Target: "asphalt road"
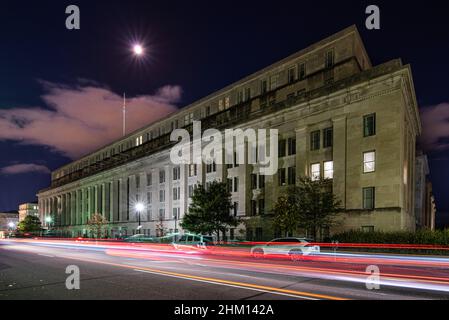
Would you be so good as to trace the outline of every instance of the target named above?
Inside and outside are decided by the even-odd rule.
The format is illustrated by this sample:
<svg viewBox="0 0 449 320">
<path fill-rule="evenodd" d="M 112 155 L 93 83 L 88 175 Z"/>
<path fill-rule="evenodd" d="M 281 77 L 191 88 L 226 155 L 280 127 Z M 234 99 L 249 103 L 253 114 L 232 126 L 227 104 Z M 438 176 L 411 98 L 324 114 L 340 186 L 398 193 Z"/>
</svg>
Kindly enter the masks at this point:
<svg viewBox="0 0 449 320">
<path fill-rule="evenodd" d="M 334 264 L 327 262 L 310 262 L 295 263 L 288 261 L 255 260 L 243 257 L 211 256 L 192 253 L 183 253 L 128 247 L 70 243 L 62 243 L 54 241 L 11 240 L 0 240 L 0 300 L 17 299 L 129 299 L 148 300 L 246 300 L 305 299 L 309 300 L 322 299 L 359 299 L 393 300 L 418 299 L 449 299 L 449 269 L 436 266 L 389 266 L 388 274 L 378 290 L 368 290 L 366 286 L 367 274 L 355 269 L 353 263 Z M 80 290 L 70 290 L 66 289 L 66 267 L 74 264 L 80 269 Z"/>
</svg>

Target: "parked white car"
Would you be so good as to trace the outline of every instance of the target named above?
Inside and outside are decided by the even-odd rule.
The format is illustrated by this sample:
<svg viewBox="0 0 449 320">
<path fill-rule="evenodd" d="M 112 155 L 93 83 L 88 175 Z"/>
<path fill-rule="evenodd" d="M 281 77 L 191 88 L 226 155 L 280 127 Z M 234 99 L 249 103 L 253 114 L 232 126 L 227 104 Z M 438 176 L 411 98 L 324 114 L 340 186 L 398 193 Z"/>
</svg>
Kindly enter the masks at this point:
<svg viewBox="0 0 449 320">
<path fill-rule="evenodd" d="M 315 255 L 320 253 L 320 247 L 316 245 L 313 245 L 304 238 L 279 238 L 271 241 L 263 245 L 254 246 L 251 250 L 251 255 L 255 258 L 261 258 L 269 256 L 284 256 L 289 257 L 293 261 L 301 261 L 307 256 Z"/>
</svg>

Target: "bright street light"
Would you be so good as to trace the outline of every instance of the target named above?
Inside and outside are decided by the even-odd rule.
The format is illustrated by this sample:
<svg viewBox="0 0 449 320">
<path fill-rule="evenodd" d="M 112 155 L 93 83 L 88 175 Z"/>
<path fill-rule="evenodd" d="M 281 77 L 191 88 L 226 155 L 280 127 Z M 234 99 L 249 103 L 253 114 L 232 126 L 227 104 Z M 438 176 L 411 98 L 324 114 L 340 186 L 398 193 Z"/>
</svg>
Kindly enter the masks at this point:
<svg viewBox="0 0 449 320">
<path fill-rule="evenodd" d="M 136 203 L 135 208 L 136 212 L 137 210 L 138 216 L 138 225 L 137 230 L 140 230 L 142 228 L 141 223 L 141 216 L 140 218 L 141 212 L 145 209 L 145 205 L 143 203 L 139 202 L 140 203 Z"/>
<path fill-rule="evenodd" d="M 47 223 L 51 223 L 52 222 L 52 218 L 48 216 L 48 217 L 45 218 L 45 220 Z"/>
<path fill-rule="evenodd" d="M 13 229 L 15 225 L 13 222 L 9 222 L 8 224 L 9 228 Z"/>
<path fill-rule="evenodd" d="M 137 44 L 135 44 L 133 48 L 133 51 L 136 56 L 142 56 L 144 54 L 144 50 L 142 46 L 143 45 Z"/>
<path fill-rule="evenodd" d="M 140 213 L 141 212 L 145 209 L 145 208 L 144 204 L 139 202 L 139 204 L 138 202 L 135 206 L 135 210 Z"/>
</svg>

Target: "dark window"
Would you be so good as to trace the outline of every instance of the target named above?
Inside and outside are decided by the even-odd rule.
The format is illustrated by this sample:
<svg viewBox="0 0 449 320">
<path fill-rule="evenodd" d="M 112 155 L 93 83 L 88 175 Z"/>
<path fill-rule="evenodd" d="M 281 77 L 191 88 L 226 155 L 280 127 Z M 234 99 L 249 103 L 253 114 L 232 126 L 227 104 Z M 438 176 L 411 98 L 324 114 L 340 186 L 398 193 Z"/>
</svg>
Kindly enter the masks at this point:
<svg viewBox="0 0 449 320">
<path fill-rule="evenodd" d="M 263 199 L 259 199 L 259 215 L 263 215 L 265 212 L 265 200 Z"/>
<path fill-rule="evenodd" d="M 373 210 L 375 207 L 375 189 L 374 187 L 371 187 L 367 188 L 363 188 L 363 209 L 368 210 Z"/>
<path fill-rule="evenodd" d="M 311 150 L 319 150 L 320 148 L 320 132 L 319 130 L 317 131 L 311 132 L 310 137 Z"/>
<path fill-rule="evenodd" d="M 294 68 L 290 68 L 288 71 L 288 82 L 289 84 L 293 83 L 296 79 L 296 69 Z"/>
<path fill-rule="evenodd" d="M 326 51 L 325 62 L 325 66 L 326 68 L 330 68 L 333 67 L 335 60 L 334 56 L 334 52 L 335 51 L 331 50 L 327 52 Z"/>
<path fill-rule="evenodd" d="M 362 226 L 362 231 L 367 233 L 374 232 L 375 228 L 374 226 Z"/>
<path fill-rule="evenodd" d="M 151 186 L 152 184 L 152 175 L 151 173 L 147 173 L 147 186 Z"/>
<path fill-rule="evenodd" d="M 257 214 L 257 202 L 255 200 L 251 200 L 251 214 L 252 216 L 256 216 Z"/>
<path fill-rule="evenodd" d="M 280 140 L 279 143 L 278 150 L 278 154 L 279 158 L 285 157 L 286 153 L 286 140 Z"/>
<path fill-rule="evenodd" d="M 138 190 L 140 187 L 140 175 L 136 175 L 135 177 L 136 187 Z"/>
<path fill-rule="evenodd" d="M 328 148 L 333 146 L 333 128 L 328 128 L 323 130 L 323 146 L 324 148 Z"/>
<path fill-rule="evenodd" d="M 288 184 L 290 185 L 294 185 L 296 181 L 296 169 L 295 167 L 292 167 L 288 168 Z"/>
<path fill-rule="evenodd" d="M 301 81 L 305 79 L 306 75 L 306 65 L 305 63 L 301 63 L 299 66 L 299 80 Z"/>
<path fill-rule="evenodd" d="M 288 154 L 289 156 L 297 154 L 296 153 L 296 139 L 294 138 L 289 138 L 288 141 Z"/>
<path fill-rule="evenodd" d="M 237 216 L 238 214 L 238 202 L 234 202 L 233 211 L 234 216 Z"/>
<path fill-rule="evenodd" d="M 268 81 L 264 80 L 262 81 L 261 82 L 261 94 L 263 94 L 267 93 L 267 82 Z"/>
<path fill-rule="evenodd" d="M 259 189 L 261 189 L 265 188 L 265 177 L 264 175 L 260 175 L 259 178 Z"/>
<path fill-rule="evenodd" d="M 284 168 L 282 168 L 278 170 L 279 182 L 279 186 L 282 186 L 286 184 L 286 172 Z"/>
<path fill-rule="evenodd" d="M 255 174 L 251 174 L 251 186 L 252 190 L 257 189 L 257 175 Z"/>
<path fill-rule="evenodd" d="M 227 182 L 227 188 L 228 192 L 232 192 L 232 179 L 229 179 L 228 177 Z"/>
<path fill-rule="evenodd" d="M 367 137 L 376 135 L 376 116 L 375 114 L 371 114 L 371 115 L 364 116 L 363 124 L 364 128 L 364 137 Z"/>
<path fill-rule="evenodd" d="M 165 183 L 165 171 L 159 171 L 159 182 L 161 183 Z"/>
<path fill-rule="evenodd" d="M 234 192 L 238 192 L 239 179 L 238 177 L 234 177 Z"/>
</svg>

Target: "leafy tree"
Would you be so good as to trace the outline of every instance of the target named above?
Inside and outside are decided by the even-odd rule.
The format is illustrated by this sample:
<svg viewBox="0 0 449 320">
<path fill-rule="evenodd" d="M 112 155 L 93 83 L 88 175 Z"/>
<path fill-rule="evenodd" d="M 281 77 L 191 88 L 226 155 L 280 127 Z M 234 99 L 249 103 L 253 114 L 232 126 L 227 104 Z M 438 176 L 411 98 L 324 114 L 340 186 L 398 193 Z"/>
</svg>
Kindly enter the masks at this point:
<svg viewBox="0 0 449 320">
<path fill-rule="evenodd" d="M 287 193 L 279 198 L 275 206 L 275 216 L 274 223 L 279 229 L 290 233 L 298 228 L 303 228 L 310 231 L 313 238 L 317 239 L 318 229 L 330 227 L 335 224 L 335 217 L 341 210 L 341 201 L 337 200 L 330 187 L 330 181 L 323 179 L 315 181 L 308 177 L 303 177 L 298 180 L 298 185 L 288 189 Z"/>
<path fill-rule="evenodd" d="M 203 185 L 199 185 L 195 190 L 192 196 L 192 202 L 187 213 L 184 217 L 181 223 L 181 227 L 191 232 L 199 234 L 209 234 L 216 233 L 218 238 L 221 231 L 224 235 L 229 227 L 235 227 L 239 224 L 239 220 L 230 213 L 233 207 L 231 196 L 226 183 L 214 181 L 206 189 Z"/>
<path fill-rule="evenodd" d="M 108 221 L 101 214 L 97 213 L 92 215 L 92 217 L 88 220 L 87 224 L 88 228 L 89 229 L 91 234 L 93 234 L 95 238 L 102 238 L 103 236 L 104 228 L 108 223 Z"/>
<path fill-rule="evenodd" d="M 165 226 L 164 219 L 163 215 L 159 215 L 158 221 L 156 225 L 156 233 L 157 237 L 164 237 L 166 232 L 166 228 Z"/>
<path fill-rule="evenodd" d="M 295 204 L 295 194 L 293 190 L 289 190 L 286 194 L 280 196 L 277 201 L 274 207 L 274 224 L 275 228 L 281 232 L 286 236 L 291 236 L 298 227 L 299 225 L 299 213 Z"/>
<path fill-rule="evenodd" d="M 24 220 L 19 223 L 17 229 L 21 232 L 37 232 L 41 231 L 41 223 L 39 218 L 38 217 L 29 215 L 30 216 L 26 216 Z"/>
</svg>

